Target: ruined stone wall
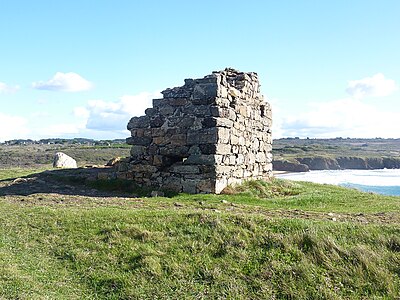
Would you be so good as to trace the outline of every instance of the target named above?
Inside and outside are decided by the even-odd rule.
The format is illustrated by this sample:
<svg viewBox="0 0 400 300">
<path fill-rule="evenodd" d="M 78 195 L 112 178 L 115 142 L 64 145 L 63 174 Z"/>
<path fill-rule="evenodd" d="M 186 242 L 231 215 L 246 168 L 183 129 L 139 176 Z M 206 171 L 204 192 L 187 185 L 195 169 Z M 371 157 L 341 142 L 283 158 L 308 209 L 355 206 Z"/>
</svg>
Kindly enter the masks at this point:
<svg viewBox="0 0 400 300">
<path fill-rule="evenodd" d="M 119 178 L 133 179 L 141 185 L 187 193 L 220 193 L 227 185 L 238 183 L 245 179 L 265 179 L 271 176 L 272 168 L 271 108 L 260 93 L 260 87 L 256 73 L 244 73 L 229 68 L 198 79 L 186 79 L 183 86 L 163 91 L 163 99 L 153 99 L 153 107 L 146 109 L 144 116 L 132 118 L 127 124 L 132 136 L 126 140 L 132 145 L 131 157 L 119 166 Z"/>
</svg>

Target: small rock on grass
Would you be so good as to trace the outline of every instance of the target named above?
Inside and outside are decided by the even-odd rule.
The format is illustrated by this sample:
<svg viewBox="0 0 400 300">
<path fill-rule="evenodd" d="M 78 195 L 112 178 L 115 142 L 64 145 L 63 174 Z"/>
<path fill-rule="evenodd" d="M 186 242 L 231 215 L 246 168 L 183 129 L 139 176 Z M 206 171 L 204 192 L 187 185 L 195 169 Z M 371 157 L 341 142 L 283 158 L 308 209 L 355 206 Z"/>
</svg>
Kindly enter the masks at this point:
<svg viewBox="0 0 400 300">
<path fill-rule="evenodd" d="M 55 155 L 53 162 L 53 167 L 56 168 L 77 168 L 77 165 L 76 160 L 62 152 L 57 152 Z"/>
</svg>

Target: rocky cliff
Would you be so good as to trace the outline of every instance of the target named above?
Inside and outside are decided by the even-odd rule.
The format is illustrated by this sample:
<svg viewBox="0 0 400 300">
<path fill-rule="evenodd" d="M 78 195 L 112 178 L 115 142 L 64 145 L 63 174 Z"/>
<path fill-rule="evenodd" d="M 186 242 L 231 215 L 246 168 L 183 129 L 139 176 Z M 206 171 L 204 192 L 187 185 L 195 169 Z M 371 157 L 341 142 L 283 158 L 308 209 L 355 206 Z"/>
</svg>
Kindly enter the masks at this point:
<svg viewBox="0 0 400 300">
<path fill-rule="evenodd" d="M 334 158 L 326 157 L 305 157 L 301 158 L 295 158 L 290 161 L 286 160 L 273 160 L 273 166 L 274 170 L 280 171 L 303 172 L 310 170 L 327 170 L 350 169 L 360 169 L 364 170 L 373 169 L 396 169 L 400 168 L 400 158 L 389 157 L 375 158 L 349 157 L 338 157 Z"/>
</svg>

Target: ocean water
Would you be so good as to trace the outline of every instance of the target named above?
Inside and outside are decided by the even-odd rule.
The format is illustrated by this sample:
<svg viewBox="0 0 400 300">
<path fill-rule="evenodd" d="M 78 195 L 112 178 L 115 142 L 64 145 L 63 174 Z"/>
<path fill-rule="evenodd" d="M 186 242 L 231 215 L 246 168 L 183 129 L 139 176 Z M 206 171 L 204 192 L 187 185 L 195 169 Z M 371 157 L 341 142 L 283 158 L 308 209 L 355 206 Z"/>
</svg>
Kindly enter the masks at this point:
<svg viewBox="0 0 400 300">
<path fill-rule="evenodd" d="M 387 195 L 391 195 L 400 196 L 400 169 L 383 169 L 379 170 L 328 170 L 294 173 L 280 174 L 275 176 L 279 178 L 301 181 L 308 181 L 318 183 L 323 183 L 343 186 L 358 189 L 364 191 L 377 193 Z"/>
</svg>

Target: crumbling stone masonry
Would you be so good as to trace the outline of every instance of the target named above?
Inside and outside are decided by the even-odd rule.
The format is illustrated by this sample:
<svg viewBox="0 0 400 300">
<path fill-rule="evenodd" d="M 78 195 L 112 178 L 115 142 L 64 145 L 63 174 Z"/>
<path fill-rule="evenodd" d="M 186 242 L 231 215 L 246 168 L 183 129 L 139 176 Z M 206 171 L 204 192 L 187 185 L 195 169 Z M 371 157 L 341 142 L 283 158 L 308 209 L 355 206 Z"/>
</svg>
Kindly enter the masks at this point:
<svg viewBox="0 0 400 300">
<path fill-rule="evenodd" d="M 245 73 L 232 69 L 225 69 L 199 79 L 186 79 L 184 86 L 163 90 L 163 99 L 154 99 L 152 108 L 146 109 L 144 116 L 131 118 L 127 127 L 131 132 L 131 137 L 126 140 L 132 146 L 130 158 L 119 165 L 118 177 L 132 179 L 139 184 L 159 189 L 167 189 L 179 192 L 194 193 L 220 193 L 228 184 L 236 184 L 248 179 L 266 179 L 272 176 L 272 162 L 271 111 L 269 103 L 265 102 L 261 94 L 257 73 Z"/>
</svg>

